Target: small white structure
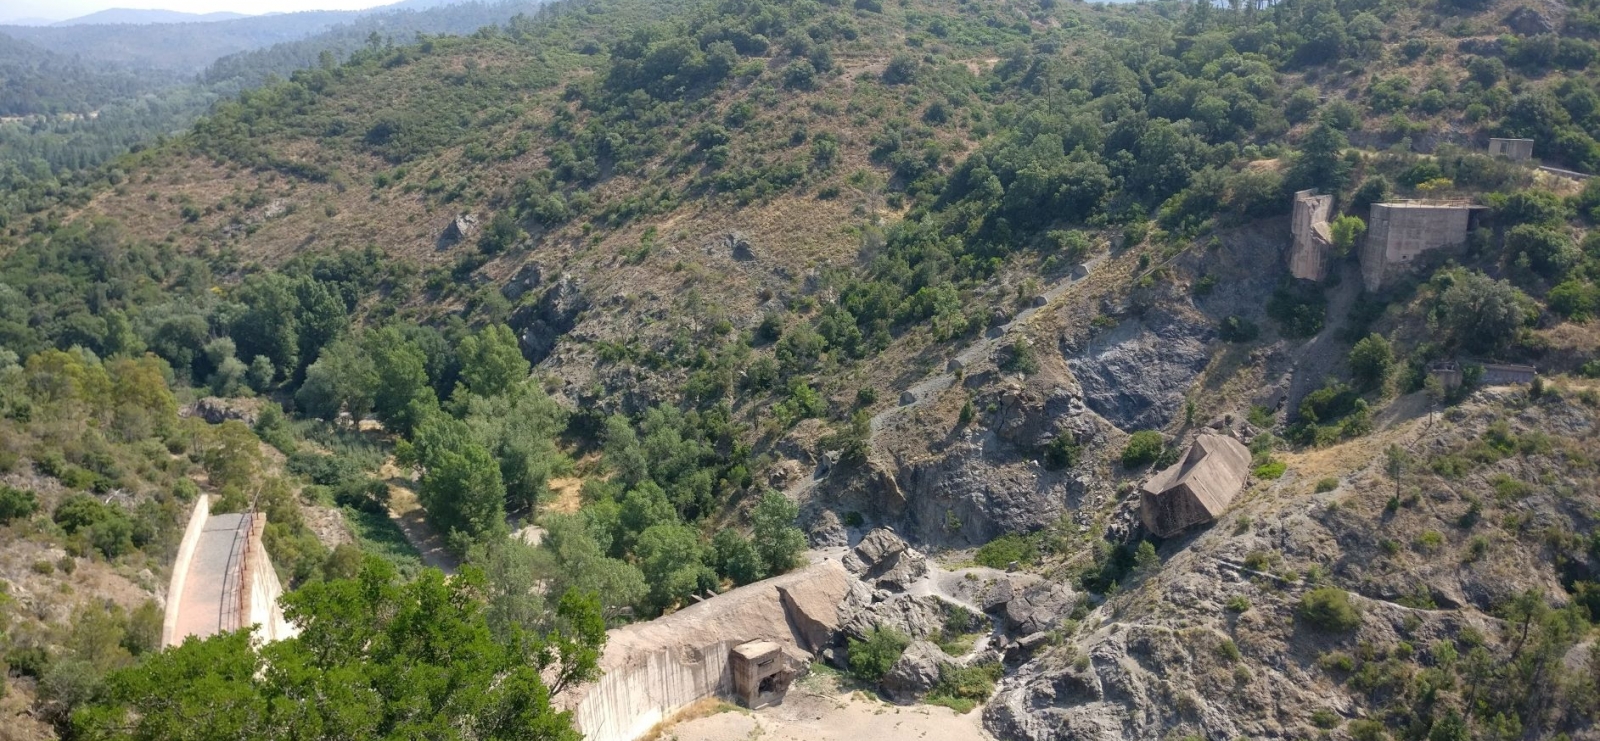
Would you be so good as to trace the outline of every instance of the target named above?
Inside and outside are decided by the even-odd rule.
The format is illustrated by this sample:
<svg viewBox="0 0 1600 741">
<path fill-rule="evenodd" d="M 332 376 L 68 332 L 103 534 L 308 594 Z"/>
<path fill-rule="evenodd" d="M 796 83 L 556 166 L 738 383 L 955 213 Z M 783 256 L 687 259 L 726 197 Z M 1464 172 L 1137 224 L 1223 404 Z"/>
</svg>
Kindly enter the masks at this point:
<svg viewBox="0 0 1600 741">
<path fill-rule="evenodd" d="M 1490 138 L 1488 148 L 1488 153 L 1494 156 L 1504 156 L 1514 161 L 1525 161 L 1532 158 L 1533 153 L 1534 139 Z"/>
</svg>

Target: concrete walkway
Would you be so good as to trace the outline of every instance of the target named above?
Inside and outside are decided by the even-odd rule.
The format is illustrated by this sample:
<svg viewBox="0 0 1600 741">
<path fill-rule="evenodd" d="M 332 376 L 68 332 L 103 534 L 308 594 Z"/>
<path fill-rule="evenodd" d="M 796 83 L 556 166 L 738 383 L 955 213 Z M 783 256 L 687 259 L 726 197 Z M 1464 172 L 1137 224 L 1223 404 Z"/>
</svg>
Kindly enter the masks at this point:
<svg viewBox="0 0 1600 741">
<path fill-rule="evenodd" d="M 214 514 L 207 518 L 200 532 L 182 584 L 182 594 L 169 596 L 176 604 L 176 618 L 174 622 L 173 643 L 181 643 L 186 636 L 206 637 L 237 628 L 240 618 L 243 561 L 250 521 L 246 515 L 239 513 Z"/>
</svg>

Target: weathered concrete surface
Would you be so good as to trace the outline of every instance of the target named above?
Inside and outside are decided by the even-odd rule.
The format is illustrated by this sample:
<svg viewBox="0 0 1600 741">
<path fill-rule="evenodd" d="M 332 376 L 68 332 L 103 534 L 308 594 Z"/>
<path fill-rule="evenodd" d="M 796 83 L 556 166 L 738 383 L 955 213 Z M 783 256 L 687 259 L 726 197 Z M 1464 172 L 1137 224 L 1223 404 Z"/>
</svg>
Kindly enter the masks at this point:
<svg viewBox="0 0 1600 741">
<path fill-rule="evenodd" d="M 1490 138 L 1489 142 L 1488 151 L 1491 155 L 1505 156 L 1514 161 L 1525 161 L 1532 158 L 1533 152 L 1534 140 L 1527 139 Z"/>
<path fill-rule="evenodd" d="M 1158 473 L 1143 485 L 1141 499 L 1141 517 L 1147 528 L 1157 535 L 1165 537 L 1197 524 L 1213 521 L 1224 512 L 1242 487 L 1248 477 L 1251 458 L 1249 450 L 1235 439 L 1221 435 L 1203 434 L 1198 437 L 1180 462 Z"/>
<path fill-rule="evenodd" d="M 162 646 L 169 646 L 181 641 L 181 635 L 175 636 L 179 614 L 177 605 L 186 588 L 188 575 L 201 533 L 209 516 L 209 496 L 201 495 L 197 500 L 179 547 L 170 578 L 162 634 Z"/>
<path fill-rule="evenodd" d="M 573 712 L 575 725 L 591 741 L 632 741 L 689 704 L 714 696 L 730 697 L 733 688 L 728 656 L 734 647 L 752 641 L 772 641 L 797 661 L 808 660 L 818 626 L 839 624 L 838 607 L 856 580 L 837 561 L 825 560 L 788 574 L 736 589 L 656 620 L 612 630 L 599 664 L 604 673 L 599 680 L 574 692 L 563 701 Z"/>
<path fill-rule="evenodd" d="M 181 593 L 169 598 L 168 611 L 173 614 L 172 644 L 180 643 L 189 636 L 201 638 L 236 629 L 239 625 L 242 589 L 241 573 L 245 554 L 249 522 L 242 513 L 210 515 L 202 525 Z"/>
<path fill-rule="evenodd" d="M 197 502 L 174 565 L 163 624 L 163 646 L 178 645 L 190 636 L 201 638 L 254 625 L 258 626 L 256 637 L 266 641 L 278 640 L 296 634 L 295 628 L 285 620 L 278 602 L 283 590 L 262 541 L 266 515 L 241 513 L 210 514 L 208 497 L 202 496 Z"/>
<path fill-rule="evenodd" d="M 1332 249 L 1332 239 L 1328 221 L 1332 208 L 1332 195 L 1315 195 L 1311 189 L 1294 193 L 1291 229 L 1293 239 L 1289 255 L 1289 269 L 1294 277 L 1307 280 L 1320 281 L 1326 277 L 1328 259 Z"/>
<path fill-rule="evenodd" d="M 1408 270 L 1417 258 L 1430 251 L 1459 248 L 1465 244 L 1468 231 L 1474 226 L 1474 212 L 1478 208 L 1462 203 L 1416 202 L 1373 203 L 1369 220 L 1367 238 L 1360 256 L 1364 285 L 1368 291 L 1377 291 Z"/>
</svg>

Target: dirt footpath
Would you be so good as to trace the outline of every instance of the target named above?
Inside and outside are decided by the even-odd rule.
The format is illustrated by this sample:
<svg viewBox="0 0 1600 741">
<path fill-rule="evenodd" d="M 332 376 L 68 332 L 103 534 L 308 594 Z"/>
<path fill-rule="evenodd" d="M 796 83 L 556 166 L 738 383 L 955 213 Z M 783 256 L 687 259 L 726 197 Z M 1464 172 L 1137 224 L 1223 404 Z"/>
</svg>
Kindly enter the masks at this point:
<svg viewBox="0 0 1600 741">
<path fill-rule="evenodd" d="M 935 741 L 993 741 L 981 728 L 981 707 L 961 716 L 944 707 L 924 705 L 898 706 L 861 693 L 841 689 L 830 679 L 811 678 L 798 683 L 790 689 L 783 704 L 752 712 L 738 709 L 680 721 L 660 729 L 656 737 L 664 741 L 744 741 L 751 738 L 767 741 L 914 741 L 925 738 Z"/>
</svg>

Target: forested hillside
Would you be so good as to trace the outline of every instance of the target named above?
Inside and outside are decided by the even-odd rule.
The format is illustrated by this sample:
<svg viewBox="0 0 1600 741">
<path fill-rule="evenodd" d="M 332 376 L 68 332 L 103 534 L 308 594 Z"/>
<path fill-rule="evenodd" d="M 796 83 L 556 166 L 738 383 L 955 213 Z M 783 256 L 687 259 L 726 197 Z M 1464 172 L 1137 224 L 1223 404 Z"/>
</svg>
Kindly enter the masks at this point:
<svg viewBox="0 0 1600 741">
<path fill-rule="evenodd" d="M 564 737 L 548 696 L 591 676 L 600 626 L 647 619 L 799 565 L 805 542 L 834 547 L 880 523 L 949 558 L 1032 571 L 1087 597 L 1051 621 L 1031 653 L 961 688 L 968 703 L 999 693 L 983 719 L 1009 738 L 1283 738 L 1595 738 L 1600 551 L 1595 463 L 1600 367 L 1600 181 L 1538 169 L 1600 169 L 1596 8 L 1388 0 L 1289 0 L 1267 7 L 1160 2 L 1105 7 L 1056 1 L 570 0 L 468 36 L 373 44 L 219 103 L 189 130 L 71 178 L 14 166 L 0 183 L 0 390 L 0 538 L 11 597 L 0 603 L 9 708 L 32 707 L 28 737 L 290 737 L 300 718 L 331 735 L 427 734 L 430 722 L 464 737 Z M 235 636 L 153 651 L 148 626 L 185 501 L 204 491 L 228 508 L 263 507 L 276 528 L 266 541 L 308 632 L 258 655 Z M 1212 528 L 1160 540 L 1137 524 L 1138 486 L 1204 429 L 1241 430 L 1252 458 L 1247 490 Z M 1468 244 L 1367 292 L 1356 259 L 1373 202 L 1446 199 L 1479 206 Z M 1293 280 L 1285 267 L 1291 194 L 1305 188 L 1334 196 L 1328 280 Z M 439 580 L 396 529 L 422 520 L 466 575 Z M 1478 388 L 1483 363 L 1536 364 L 1534 385 Z M 1531 137 L 1534 163 L 1488 156 L 1488 137 Z M 260 68 L 305 59 L 309 45 L 238 60 Z M 1465 384 L 1447 389 L 1428 368 L 1460 360 Z M 207 687 L 224 687 L 238 702 L 208 713 Z M 107 618 L 71 607 L 105 590 Z M 282 697 L 318 697 L 288 720 Z"/>
<path fill-rule="evenodd" d="M 414 41 L 420 35 L 464 35 L 538 9 L 543 0 L 504 0 L 486 3 L 401 3 L 363 12 L 293 14 L 294 24 L 282 17 L 240 19 L 234 33 L 213 34 L 213 27 L 234 28 L 221 23 L 103 24 L 56 29 L 9 28 L 19 39 L 5 35 L 7 27 L 0 27 L 0 118 L 16 118 L 0 122 L 0 167 L 39 172 L 41 167 L 64 177 L 185 129 L 217 101 L 307 68 L 334 65 L 357 50 Z M 33 36 L 55 52 L 20 39 Z"/>
</svg>

